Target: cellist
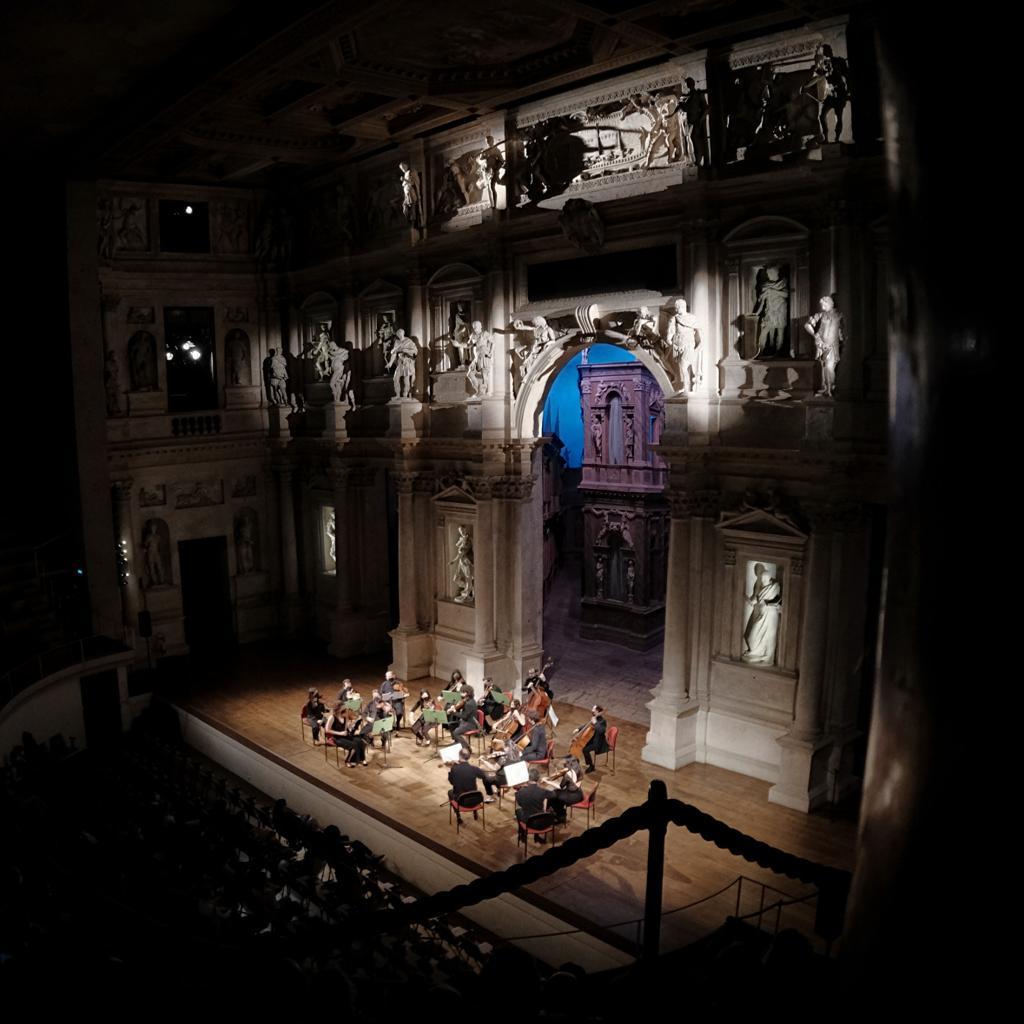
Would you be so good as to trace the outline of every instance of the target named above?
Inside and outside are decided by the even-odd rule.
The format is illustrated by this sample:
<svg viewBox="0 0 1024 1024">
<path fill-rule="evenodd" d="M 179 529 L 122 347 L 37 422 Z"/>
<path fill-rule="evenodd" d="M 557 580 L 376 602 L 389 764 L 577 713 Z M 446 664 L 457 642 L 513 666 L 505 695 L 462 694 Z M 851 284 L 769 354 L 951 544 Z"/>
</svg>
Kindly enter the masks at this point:
<svg viewBox="0 0 1024 1024">
<path fill-rule="evenodd" d="M 607 723 L 603 715 L 604 708 L 595 704 L 592 708 L 592 716 L 589 722 L 582 729 L 592 727 L 593 733 L 582 749 L 583 755 L 587 765 L 585 773 L 591 773 L 596 770 L 595 759 L 595 754 L 604 753 L 609 749 L 606 737 Z"/>
</svg>

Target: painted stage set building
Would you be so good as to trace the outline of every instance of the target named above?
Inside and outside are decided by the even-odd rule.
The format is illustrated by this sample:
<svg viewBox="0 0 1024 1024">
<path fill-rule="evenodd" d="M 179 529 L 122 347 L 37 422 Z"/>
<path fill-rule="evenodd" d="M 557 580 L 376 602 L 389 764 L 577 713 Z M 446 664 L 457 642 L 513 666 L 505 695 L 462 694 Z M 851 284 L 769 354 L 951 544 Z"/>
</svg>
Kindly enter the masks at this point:
<svg viewBox="0 0 1024 1024">
<path fill-rule="evenodd" d="M 884 173 L 876 111 L 857 103 L 854 70 L 872 87 L 875 58 L 839 18 L 581 84 L 450 130 L 428 133 L 275 189 L 117 179 L 71 189 L 72 247 L 87 270 L 72 282 L 72 316 L 102 325 L 75 349 L 77 402 L 91 405 L 112 515 L 88 530 L 94 603 L 121 622 L 140 659 L 285 634 L 316 635 L 339 657 L 386 650 L 400 679 L 461 673 L 514 689 L 543 658 L 544 522 L 542 407 L 553 380 L 572 357 L 597 343 L 617 344 L 631 360 L 582 366 L 583 636 L 665 648 L 661 682 L 652 694 L 644 760 L 669 768 L 705 761 L 772 782 L 770 800 L 799 810 L 842 797 L 855 782 L 854 750 L 865 724 L 880 596 L 886 378 L 887 238 Z"/>
</svg>

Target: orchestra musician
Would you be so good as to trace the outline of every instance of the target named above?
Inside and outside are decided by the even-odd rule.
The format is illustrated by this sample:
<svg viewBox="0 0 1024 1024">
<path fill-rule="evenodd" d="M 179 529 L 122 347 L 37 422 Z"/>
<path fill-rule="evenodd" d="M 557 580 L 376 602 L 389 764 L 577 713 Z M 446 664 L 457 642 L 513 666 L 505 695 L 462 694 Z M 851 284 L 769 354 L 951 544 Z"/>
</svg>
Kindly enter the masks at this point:
<svg viewBox="0 0 1024 1024">
<path fill-rule="evenodd" d="M 522 751 L 513 743 L 507 743 L 498 737 L 491 740 L 491 757 L 486 762 L 482 759 L 483 764 L 491 766 L 494 770 L 493 782 L 497 785 L 504 788 L 508 785 L 507 779 L 504 771 L 505 767 L 523 760 Z"/>
<path fill-rule="evenodd" d="M 411 709 L 411 714 L 419 713 L 420 717 L 416 719 L 411 728 L 416 740 L 417 746 L 430 743 L 428 732 L 431 725 L 422 717 L 422 712 L 428 708 L 438 710 L 442 709 L 440 699 L 434 700 L 427 690 L 422 690 L 418 699 Z"/>
<path fill-rule="evenodd" d="M 465 750 L 470 750 L 470 744 L 466 734 L 479 728 L 477 717 L 477 705 L 473 688 L 468 683 L 464 683 L 461 688 L 463 695 L 462 700 L 453 705 L 449 717 L 451 722 L 451 713 L 457 714 L 457 720 L 451 728 L 452 739 L 460 742 Z"/>
<path fill-rule="evenodd" d="M 393 672 L 389 670 L 385 675 L 385 679 L 380 687 L 380 695 L 382 699 L 390 702 L 396 717 L 396 729 L 403 726 L 405 715 L 405 699 L 408 693 L 403 683 L 397 680 Z"/>
<path fill-rule="evenodd" d="M 540 784 L 541 775 L 539 769 L 532 766 L 529 770 L 529 783 L 519 788 L 516 793 L 516 807 L 515 812 L 517 821 L 524 823 L 533 815 L 544 811 L 548 793 Z M 534 836 L 535 842 L 542 843 L 546 841 L 546 836 Z"/>
<path fill-rule="evenodd" d="M 504 716 L 504 706 L 493 698 L 494 683 L 491 677 L 485 677 L 483 681 L 483 697 L 480 705 L 485 714 L 485 731 L 491 731 L 489 721 L 497 721 Z"/>
<path fill-rule="evenodd" d="M 595 754 L 606 753 L 609 749 L 606 737 L 607 723 L 603 715 L 604 708 L 595 704 L 592 708 L 592 716 L 588 724 L 593 727 L 593 734 L 583 748 L 583 754 L 587 765 L 586 773 L 591 773 L 596 770 L 595 759 Z"/>
<path fill-rule="evenodd" d="M 530 724 L 526 735 L 528 742 L 522 748 L 523 758 L 528 761 L 544 760 L 547 753 L 547 740 L 545 727 L 543 721 L 543 716 L 536 711 L 528 711 L 528 717 Z"/>
<path fill-rule="evenodd" d="M 507 713 L 495 723 L 493 730 L 495 737 L 509 741 L 516 741 L 523 735 L 527 722 L 526 714 L 523 710 L 521 702 L 517 699 L 513 699 L 509 704 Z"/>
<path fill-rule="evenodd" d="M 366 742 L 361 733 L 362 720 L 355 712 L 343 709 L 342 701 L 334 705 L 325 725 L 325 733 L 329 738 L 328 742 L 347 751 L 345 762 L 346 767 L 366 766 Z"/>
<path fill-rule="evenodd" d="M 311 686 L 308 691 L 308 698 L 301 711 L 301 716 L 311 729 L 314 745 L 319 745 L 320 734 L 326 709 L 317 688 Z"/>
<path fill-rule="evenodd" d="M 556 820 L 559 824 L 564 824 L 568 818 L 566 808 L 580 802 L 584 799 L 584 793 L 579 781 L 581 776 L 580 763 L 573 757 L 567 757 L 558 790 L 548 794 L 548 808 L 554 813 Z"/>
<path fill-rule="evenodd" d="M 340 702 L 345 702 L 349 700 L 358 698 L 359 695 L 354 686 L 351 679 L 345 678 L 342 682 L 341 688 L 337 696 L 336 700 Z"/>
<path fill-rule="evenodd" d="M 548 660 L 540 670 L 535 667 L 530 669 L 524 682 L 524 690 L 531 692 L 539 688 L 544 690 L 549 700 L 553 700 L 554 694 L 546 675 L 546 670 L 554 664 L 553 660 Z"/>
<path fill-rule="evenodd" d="M 470 752 L 466 749 L 459 751 L 459 759 L 451 768 L 448 774 L 448 778 L 451 788 L 448 795 L 450 800 L 454 800 L 457 796 L 478 789 L 478 782 L 483 782 L 485 793 L 484 803 L 493 803 L 493 783 L 484 770 L 477 766 L 470 764 Z M 461 818 L 457 811 L 457 817 Z"/>
</svg>

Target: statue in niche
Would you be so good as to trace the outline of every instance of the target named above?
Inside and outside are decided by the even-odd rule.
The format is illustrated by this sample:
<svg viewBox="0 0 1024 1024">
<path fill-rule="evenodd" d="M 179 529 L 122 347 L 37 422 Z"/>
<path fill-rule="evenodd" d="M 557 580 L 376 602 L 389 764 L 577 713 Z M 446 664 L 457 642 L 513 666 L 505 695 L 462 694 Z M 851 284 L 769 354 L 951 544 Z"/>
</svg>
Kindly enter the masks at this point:
<svg viewBox="0 0 1024 1024">
<path fill-rule="evenodd" d="M 349 349 L 331 342 L 331 366 L 330 385 L 334 401 L 339 402 L 345 401 L 352 409 L 356 408 L 352 384 L 352 380 Z"/>
<path fill-rule="evenodd" d="M 289 404 L 287 391 L 288 383 L 287 360 L 274 349 L 270 349 L 263 365 L 265 386 L 268 400 L 271 405 L 278 406 L 284 406 Z"/>
<path fill-rule="evenodd" d="M 605 581 L 606 565 L 604 556 L 599 555 L 595 557 L 595 593 L 597 598 L 604 598 L 605 594 Z"/>
<path fill-rule="evenodd" d="M 455 567 L 451 581 L 454 595 L 454 601 L 458 603 L 466 603 L 472 601 L 474 596 L 474 574 L 472 539 L 471 527 L 459 525 L 455 542 L 455 554 L 448 564 Z"/>
<path fill-rule="evenodd" d="M 810 78 L 801 90 L 817 104 L 820 141 L 825 144 L 828 140 L 828 113 L 832 112 L 835 120 L 834 139 L 838 142 L 843 129 L 843 114 L 850 95 L 847 63 L 844 58 L 835 57 L 830 45 L 822 43 L 816 46 Z"/>
<path fill-rule="evenodd" d="M 383 361 L 385 365 L 390 361 L 392 348 L 394 343 L 396 333 L 395 328 L 395 311 L 387 311 L 377 314 L 377 324 L 375 332 L 375 344 L 379 344 L 381 348 Z"/>
<path fill-rule="evenodd" d="M 666 339 L 677 362 L 682 389 L 691 392 L 703 384 L 703 348 L 699 336 L 699 322 L 693 314 L 688 313 L 685 299 L 678 299 L 674 302 L 672 315 L 669 320 Z"/>
<path fill-rule="evenodd" d="M 237 559 L 237 575 L 248 575 L 256 570 L 256 547 L 254 514 L 247 509 L 236 515 L 235 526 L 236 551 Z"/>
<path fill-rule="evenodd" d="M 746 600 L 751 609 L 743 634 L 744 650 L 741 660 L 755 664 L 774 664 L 782 595 L 779 582 L 771 577 L 764 563 L 755 563 L 754 568 L 754 581 L 750 595 Z"/>
<path fill-rule="evenodd" d="M 470 346 L 473 353 L 471 361 L 467 369 L 467 378 L 476 396 L 485 396 L 490 393 L 491 383 L 491 368 L 493 353 L 493 340 L 490 332 L 484 330 L 481 321 L 475 319 L 472 323 L 472 329 L 469 339 Z"/>
<path fill-rule="evenodd" d="M 623 425 L 624 433 L 624 447 L 627 462 L 632 462 L 635 457 L 635 435 L 634 424 L 632 415 L 627 415 L 624 419 Z"/>
<path fill-rule="evenodd" d="M 328 544 L 328 552 L 330 560 L 336 563 L 337 538 L 336 533 L 337 522 L 336 519 L 336 511 L 332 509 L 326 518 L 325 525 L 325 534 Z"/>
<path fill-rule="evenodd" d="M 234 329 L 228 335 L 226 341 L 228 375 L 232 385 L 238 386 L 249 382 L 249 363 L 250 359 L 249 340 L 246 334 L 239 329 Z"/>
<path fill-rule="evenodd" d="M 695 81 L 691 76 L 684 79 L 688 91 L 681 96 L 681 109 L 683 117 L 683 137 L 684 161 L 697 166 L 707 166 L 710 162 L 710 155 L 708 125 L 708 103 L 706 90 L 698 89 Z"/>
<path fill-rule="evenodd" d="M 128 347 L 131 391 L 153 391 L 158 389 L 156 355 L 156 339 L 146 331 L 139 331 L 130 339 Z"/>
<path fill-rule="evenodd" d="M 470 342 L 470 324 L 471 310 L 469 301 L 460 300 L 451 303 L 449 311 L 449 336 L 455 355 L 454 368 L 467 366 L 470 360 L 467 356 Z"/>
<path fill-rule="evenodd" d="M 97 249 L 100 260 L 107 263 L 112 259 L 116 245 L 116 236 L 113 205 L 110 197 L 101 197 L 98 203 L 98 240 Z"/>
<path fill-rule="evenodd" d="M 662 433 L 664 429 L 665 421 L 665 407 L 663 398 L 655 398 L 650 402 L 649 409 L 651 420 L 651 425 L 650 436 L 652 445 L 656 445 L 660 443 Z"/>
<path fill-rule="evenodd" d="M 243 203 L 219 203 L 214 206 L 215 232 L 215 249 L 220 252 L 235 254 L 246 253 L 249 242 L 247 219 L 247 209 Z"/>
<path fill-rule="evenodd" d="M 284 206 L 277 200 L 271 198 L 263 208 L 256 237 L 254 252 L 258 265 L 262 268 L 271 264 L 283 269 L 289 265 L 292 251 L 294 234 L 294 219 Z"/>
<path fill-rule="evenodd" d="M 332 358 L 331 350 L 334 343 L 331 337 L 331 322 L 320 322 L 308 354 L 314 361 L 314 368 L 317 380 L 321 382 L 329 380 L 332 372 L 331 366 Z"/>
<path fill-rule="evenodd" d="M 343 182 L 339 182 L 335 187 L 335 202 L 336 220 L 338 231 L 342 239 L 350 243 L 354 242 L 355 236 L 355 210 L 350 192 Z"/>
<path fill-rule="evenodd" d="M 789 319 L 789 290 L 788 279 L 783 276 L 779 266 L 771 265 L 765 268 L 763 277 L 757 287 L 757 297 L 752 314 L 758 318 L 758 348 L 755 358 L 769 358 L 784 354 L 785 337 Z"/>
<path fill-rule="evenodd" d="M 414 390 L 416 367 L 416 360 L 419 350 L 417 342 L 412 338 L 406 336 L 404 329 L 398 328 L 396 332 L 385 369 L 393 370 L 393 378 L 396 397 L 401 398 L 411 398 Z"/>
<path fill-rule="evenodd" d="M 400 181 L 402 192 L 402 212 L 411 228 L 422 230 L 423 220 L 422 196 L 419 173 L 403 160 L 399 165 L 401 172 Z"/>
<path fill-rule="evenodd" d="M 832 296 L 826 295 L 819 300 L 820 311 L 810 317 L 804 329 L 814 338 L 816 358 L 821 368 L 822 376 L 822 388 L 816 393 L 830 398 L 834 395 L 837 369 L 845 339 L 843 314 L 836 309 Z"/>
<path fill-rule="evenodd" d="M 563 206 L 558 219 L 565 238 L 576 247 L 590 253 L 598 253 L 603 247 L 605 239 L 605 228 L 599 212 L 594 204 L 579 198 L 568 199 Z"/>
<path fill-rule="evenodd" d="M 592 420 L 591 431 L 595 461 L 600 462 L 603 457 L 603 418 L 601 413 L 595 412 Z"/>
<path fill-rule="evenodd" d="M 651 314 L 648 306 L 641 306 L 634 323 L 627 333 L 627 342 L 648 350 L 653 349 L 661 340 L 658 330 L 657 318 Z"/>
<path fill-rule="evenodd" d="M 143 250 L 147 248 L 145 224 L 145 209 L 142 203 L 133 199 L 119 199 L 117 203 L 115 217 L 117 221 L 116 236 L 116 247 L 125 250 Z"/>
<path fill-rule="evenodd" d="M 626 565 L 626 601 L 631 604 L 634 602 L 634 598 L 636 574 L 636 564 L 634 559 L 628 559 Z"/>
<path fill-rule="evenodd" d="M 150 519 L 144 526 L 142 541 L 144 557 L 144 583 L 146 589 L 162 586 L 169 580 L 169 572 L 165 572 L 167 553 L 163 540 L 160 520 Z"/>
<path fill-rule="evenodd" d="M 490 209 L 497 209 L 497 188 L 499 181 L 503 176 L 505 161 L 499 145 L 495 141 L 492 135 L 488 133 L 485 137 L 486 147 L 475 156 L 478 173 L 477 183 L 483 195 L 487 196 Z"/>
<path fill-rule="evenodd" d="M 120 395 L 121 391 L 119 376 L 119 367 L 116 355 L 113 350 L 108 349 L 105 356 L 104 373 L 104 379 L 107 416 L 117 416 L 121 415 Z"/>
</svg>

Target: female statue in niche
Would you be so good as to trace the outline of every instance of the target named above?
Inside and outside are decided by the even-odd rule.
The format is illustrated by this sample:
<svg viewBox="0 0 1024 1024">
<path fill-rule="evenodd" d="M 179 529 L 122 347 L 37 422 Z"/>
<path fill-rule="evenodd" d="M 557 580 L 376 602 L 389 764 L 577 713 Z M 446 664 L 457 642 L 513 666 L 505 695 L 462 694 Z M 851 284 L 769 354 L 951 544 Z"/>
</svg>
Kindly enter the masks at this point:
<svg viewBox="0 0 1024 1024">
<path fill-rule="evenodd" d="M 751 608 L 743 636 L 745 649 L 741 658 L 746 662 L 756 664 L 774 664 L 775 652 L 781 608 L 781 584 L 771 576 L 763 563 L 755 563 L 754 568 L 754 581 L 750 596 L 746 599 Z"/>
<path fill-rule="evenodd" d="M 466 603 L 472 601 L 474 596 L 474 589 L 472 535 L 468 526 L 460 525 L 455 542 L 455 556 L 449 561 L 449 565 L 455 565 L 455 570 L 452 577 L 452 586 L 455 593 L 454 600 L 458 603 Z"/>
<path fill-rule="evenodd" d="M 132 391 L 157 391 L 156 340 L 149 332 L 141 331 L 131 337 L 128 347 L 131 387 Z"/>
<path fill-rule="evenodd" d="M 783 355 L 785 351 L 785 339 L 789 318 L 789 287 L 788 280 L 778 265 L 766 266 L 764 279 L 759 283 L 757 297 L 753 311 L 753 315 L 758 317 L 758 348 L 755 358 L 765 358 Z"/>
<path fill-rule="evenodd" d="M 244 575 L 249 574 L 255 571 L 255 547 L 254 524 L 251 517 L 246 511 L 236 516 L 236 533 L 237 575 Z"/>
</svg>

